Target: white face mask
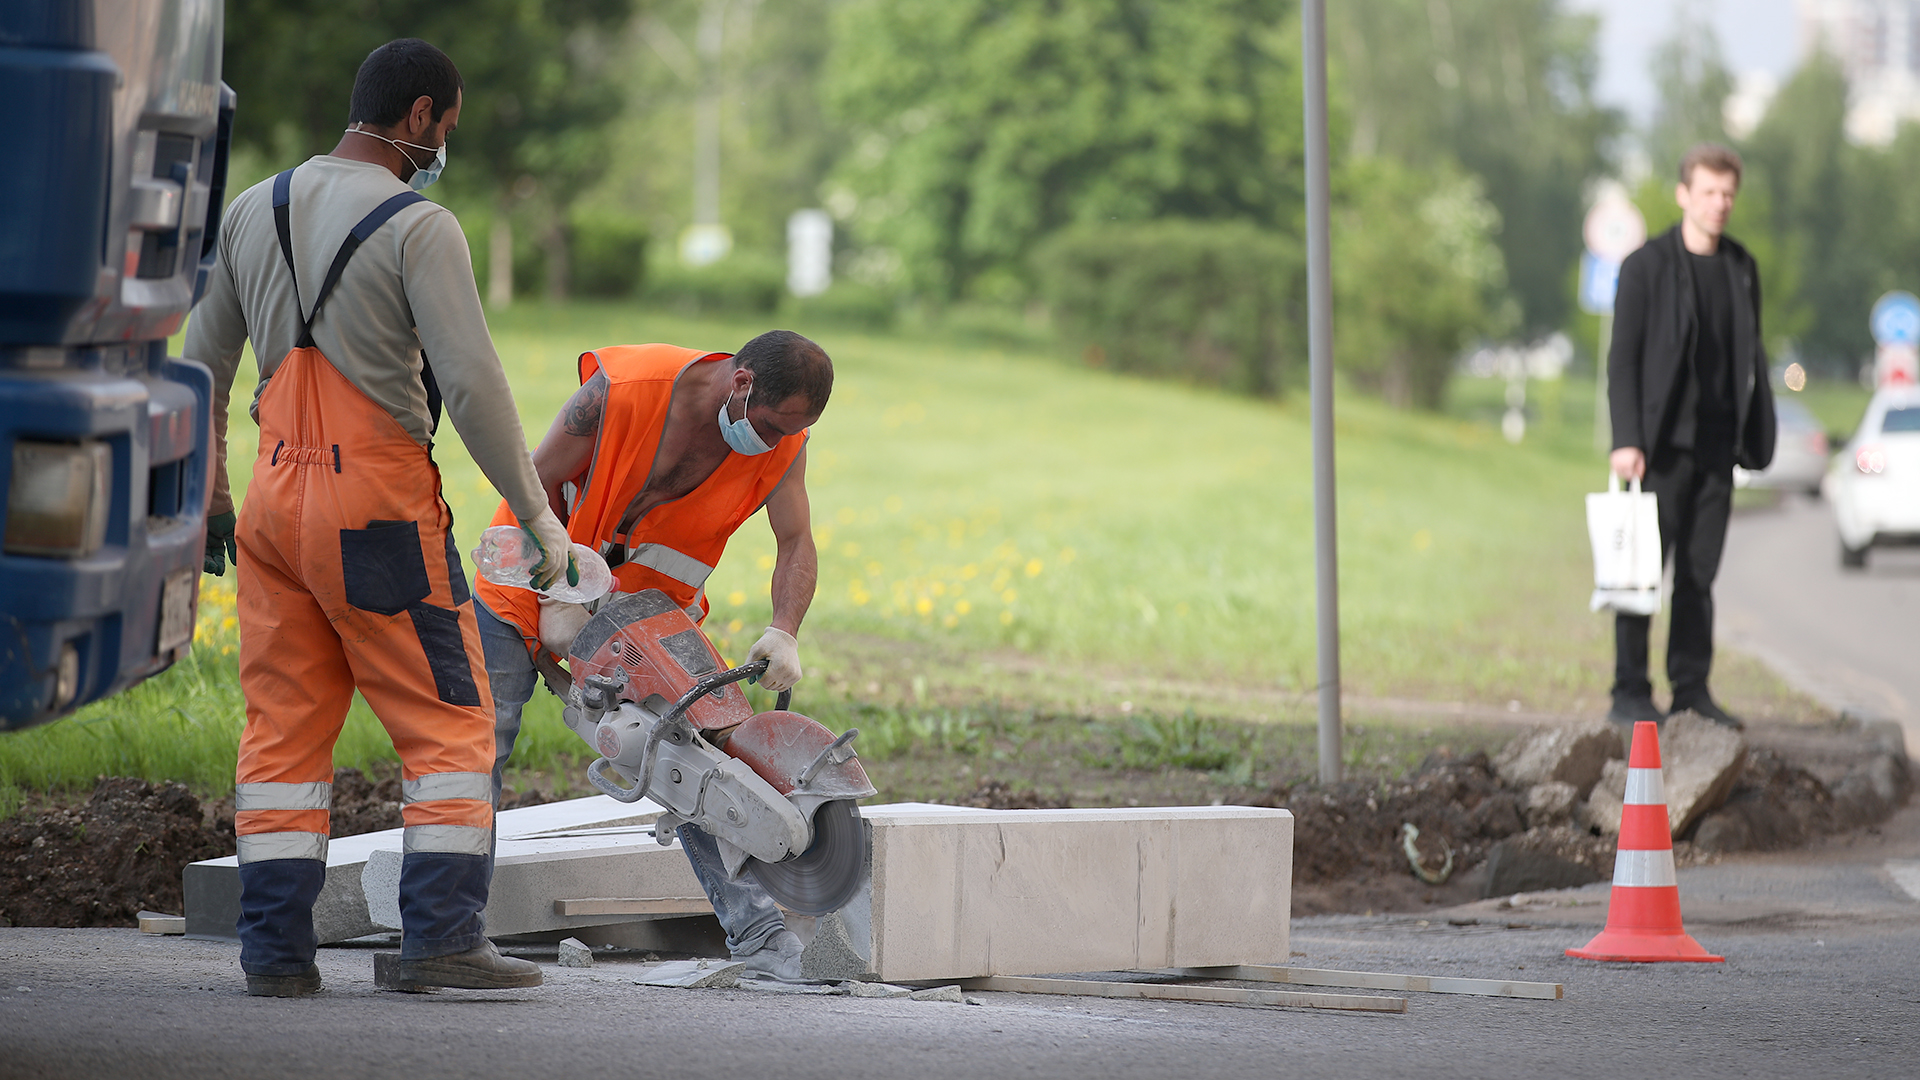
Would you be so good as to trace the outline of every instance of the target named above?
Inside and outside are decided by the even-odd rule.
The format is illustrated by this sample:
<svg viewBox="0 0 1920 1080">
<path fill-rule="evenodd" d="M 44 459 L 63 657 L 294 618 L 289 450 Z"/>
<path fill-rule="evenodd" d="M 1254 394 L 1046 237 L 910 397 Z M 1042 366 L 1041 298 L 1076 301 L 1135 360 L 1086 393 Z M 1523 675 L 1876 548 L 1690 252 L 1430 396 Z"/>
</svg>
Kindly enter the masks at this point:
<svg viewBox="0 0 1920 1080">
<path fill-rule="evenodd" d="M 737 421 L 729 420 L 728 411 L 732 396 L 731 390 L 726 403 L 722 405 L 718 419 L 723 438 L 731 450 L 742 455 L 754 456 L 768 452 L 773 448 L 762 439 L 745 414 L 744 410 L 749 402 L 752 388 L 749 383 L 746 397 L 743 401 L 743 417 Z"/>
<path fill-rule="evenodd" d="M 409 181 L 410 187 L 416 191 L 424 190 L 438 180 L 444 169 L 447 155 L 445 143 L 436 148 L 388 138 L 366 130 L 349 127 L 345 131 L 366 135 L 389 143 L 397 148 L 410 147 L 434 154 L 434 159 L 426 166 L 422 167 L 415 163 L 415 171 Z M 402 149 L 401 153 L 408 158 L 409 163 L 414 163 L 412 156 Z"/>
</svg>

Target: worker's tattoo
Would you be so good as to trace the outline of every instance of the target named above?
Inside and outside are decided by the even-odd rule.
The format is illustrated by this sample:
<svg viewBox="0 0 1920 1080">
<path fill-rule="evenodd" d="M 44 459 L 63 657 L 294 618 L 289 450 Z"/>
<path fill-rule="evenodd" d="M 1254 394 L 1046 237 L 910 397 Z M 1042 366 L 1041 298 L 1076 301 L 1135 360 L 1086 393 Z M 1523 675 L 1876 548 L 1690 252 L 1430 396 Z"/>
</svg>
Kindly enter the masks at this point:
<svg viewBox="0 0 1920 1080">
<path fill-rule="evenodd" d="M 596 436 L 600 427 L 608 385 L 606 374 L 602 371 L 594 374 L 569 401 L 564 411 L 563 420 L 565 433 L 575 436 Z"/>
</svg>

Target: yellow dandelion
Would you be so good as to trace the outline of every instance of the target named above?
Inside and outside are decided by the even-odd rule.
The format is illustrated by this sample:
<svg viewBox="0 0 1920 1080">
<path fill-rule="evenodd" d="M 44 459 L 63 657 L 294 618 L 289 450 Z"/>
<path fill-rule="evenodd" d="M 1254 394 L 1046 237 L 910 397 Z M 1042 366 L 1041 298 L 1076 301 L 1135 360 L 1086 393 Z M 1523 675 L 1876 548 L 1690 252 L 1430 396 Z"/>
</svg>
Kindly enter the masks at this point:
<svg viewBox="0 0 1920 1080">
<path fill-rule="evenodd" d="M 970 563 L 963 566 L 960 571 L 960 577 L 964 580 L 971 580 L 978 575 L 979 571 L 975 564 Z"/>
<path fill-rule="evenodd" d="M 945 595 L 948 590 L 945 583 L 937 580 L 930 584 L 930 590 L 935 597 L 941 597 Z"/>
<path fill-rule="evenodd" d="M 901 511 L 904 505 L 903 500 L 896 495 L 886 497 L 883 504 L 885 510 L 890 513 L 896 513 Z"/>
<path fill-rule="evenodd" d="M 727 599 L 730 605 L 736 607 L 744 605 L 747 599 L 746 592 L 739 590 L 735 590 L 730 592 Z"/>
<path fill-rule="evenodd" d="M 865 571 L 869 577 L 877 577 L 881 575 L 883 571 L 883 567 L 879 562 L 870 560 L 865 567 Z"/>
<path fill-rule="evenodd" d="M 1010 625 L 1014 620 L 1014 616 L 1012 610 L 1004 610 L 1000 613 L 999 620 L 1003 625 Z"/>
<path fill-rule="evenodd" d="M 1017 600 L 1018 594 L 1016 589 L 1008 588 L 999 594 L 1001 601 L 1006 604 L 1012 604 Z"/>
<path fill-rule="evenodd" d="M 961 600 L 954 605 L 954 612 L 959 615 L 963 616 L 969 613 L 972 609 L 971 601 Z"/>
<path fill-rule="evenodd" d="M 732 620 L 728 624 L 728 629 L 729 633 L 738 633 L 744 626 L 743 621 L 737 618 Z"/>
<path fill-rule="evenodd" d="M 958 621 L 958 617 L 954 615 L 950 614 L 942 618 L 943 626 L 950 628 L 955 627 Z"/>
<path fill-rule="evenodd" d="M 1077 553 L 1075 549 L 1071 547 L 1062 548 L 1060 559 L 1063 565 L 1071 563 L 1077 557 Z"/>
<path fill-rule="evenodd" d="M 916 601 L 914 607 L 916 612 L 923 616 L 930 614 L 933 609 L 933 602 L 924 596 Z"/>
<path fill-rule="evenodd" d="M 1432 544 L 1432 534 L 1430 530 L 1422 528 L 1413 534 L 1412 543 L 1414 550 L 1421 552 L 1428 550 Z"/>
<path fill-rule="evenodd" d="M 841 554 L 845 557 L 852 558 L 859 556 L 861 549 L 860 544 L 853 542 L 845 542 L 840 545 Z"/>
<path fill-rule="evenodd" d="M 836 518 L 839 524 L 845 525 L 855 523 L 858 519 L 858 513 L 852 507 L 841 507 L 836 514 Z"/>
<path fill-rule="evenodd" d="M 773 568 L 775 564 L 775 560 L 773 556 L 763 554 L 758 557 L 757 562 L 758 569 L 769 570 Z"/>
<path fill-rule="evenodd" d="M 1043 571 L 1043 564 L 1041 560 L 1037 558 L 1032 558 L 1026 563 L 1024 568 L 1025 574 L 1029 577 L 1036 577 Z"/>
</svg>

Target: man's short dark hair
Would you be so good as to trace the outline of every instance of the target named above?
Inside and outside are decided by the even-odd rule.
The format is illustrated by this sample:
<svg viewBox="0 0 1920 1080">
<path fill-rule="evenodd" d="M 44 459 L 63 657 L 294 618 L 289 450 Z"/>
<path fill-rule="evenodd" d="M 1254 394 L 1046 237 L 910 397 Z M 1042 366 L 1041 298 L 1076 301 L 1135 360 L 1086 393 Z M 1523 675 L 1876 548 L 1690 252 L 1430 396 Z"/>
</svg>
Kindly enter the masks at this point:
<svg viewBox="0 0 1920 1080">
<path fill-rule="evenodd" d="M 371 51 L 358 70 L 351 97 L 349 123 L 361 123 L 388 128 L 403 121 L 415 101 L 424 96 L 432 98 L 431 119 L 437 123 L 458 100 L 463 84 L 456 66 L 444 52 L 421 39 L 408 38 L 394 40 Z"/>
<path fill-rule="evenodd" d="M 812 413 L 824 411 L 831 393 L 834 375 L 831 360 L 821 347 L 803 336 L 789 330 L 773 330 L 752 339 L 734 355 L 734 366 L 752 371 L 761 402 L 778 407 L 798 395 L 804 396 Z"/>
<path fill-rule="evenodd" d="M 1704 167 L 1715 173 L 1732 174 L 1738 186 L 1741 179 L 1743 163 L 1739 154 L 1731 148 L 1720 144 L 1703 142 L 1692 146 L 1682 157 L 1679 169 L 1679 182 L 1689 187 L 1695 169 Z"/>
</svg>

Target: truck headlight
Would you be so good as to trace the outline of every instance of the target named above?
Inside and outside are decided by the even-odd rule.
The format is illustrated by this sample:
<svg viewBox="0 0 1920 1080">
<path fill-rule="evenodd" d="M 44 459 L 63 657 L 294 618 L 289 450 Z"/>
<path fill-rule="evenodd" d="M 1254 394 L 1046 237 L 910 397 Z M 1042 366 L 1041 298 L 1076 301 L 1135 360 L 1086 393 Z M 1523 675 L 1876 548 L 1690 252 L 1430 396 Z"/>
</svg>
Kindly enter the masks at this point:
<svg viewBox="0 0 1920 1080">
<path fill-rule="evenodd" d="M 60 443 L 19 440 L 13 446 L 11 482 L 8 489 L 4 549 L 7 554 L 66 557 L 82 557 L 98 549 L 104 541 L 111 489 L 112 463 L 110 446 L 100 442 Z"/>
</svg>

